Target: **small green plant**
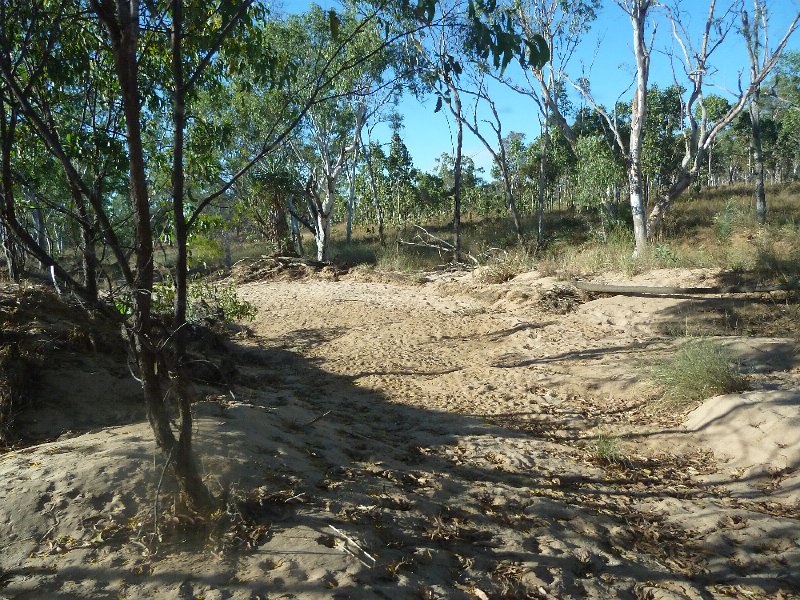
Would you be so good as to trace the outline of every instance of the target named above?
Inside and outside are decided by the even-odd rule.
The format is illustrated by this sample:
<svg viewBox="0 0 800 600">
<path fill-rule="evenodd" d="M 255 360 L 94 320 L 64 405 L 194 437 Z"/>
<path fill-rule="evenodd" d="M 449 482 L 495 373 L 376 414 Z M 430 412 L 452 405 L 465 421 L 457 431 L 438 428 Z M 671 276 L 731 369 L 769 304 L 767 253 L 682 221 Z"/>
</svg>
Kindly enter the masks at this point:
<svg viewBox="0 0 800 600">
<path fill-rule="evenodd" d="M 217 318 L 225 322 L 240 320 L 254 321 L 257 310 L 253 305 L 239 297 L 233 284 L 219 284 L 198 281 L 190 284 L 188 291 L 189 304 L 187 314 L 188 320 L 197 320 L 209 317 Z"/>
<path fill-rule="evenodd" d="M 675 354 L 656 365 L 652 370 L 652 377 L 663 389 L 663 398 L 670 402 L 682 405 L 716 395 L 735 392 L 745 389 L 745 379 L 740 373 L 736 361 L 726 348 L 709 339 L 691 339 L 682 345 Z"/>
<path fill-rule="evenodd" d="M 678 262 L 678 258 L 672 250 L 669 245 L 661 243 L 656 245 L 654 252 L 656 260 L 661 264 L 668 265 L 673 265 Z"/>
<path fill-rule="evenodd" d="M 591 449 L 594 457 L 599 461 L 606 464 L 616 464 L 622 461 L 622 454 L 616 437 L 607 434 L 601 433 L 597 437 Z"/>
<path fill-rule="evenodd" d="M 492 284 L 496 284 L 503 283 L 512 279 L 519 274 L 530 270 L 533 265 L 533 257 L 525 248 L 519 247 L 508 251 L 503 251 L 495 254 L 480 272 L 479 278 L 483 283 Z"/>
<path fill-rule="evenodd" d="M 238 320 L 253 321 L 257 312 L 253 305 L 239 297 L 233 284 L 210 283 L 200 280 L 189 284 L 187 292 L 188 299 L 187 314 L 187 321 L 199 321 L 207 317 L 226 322 Z M 175 296 L 175 288 L 171 277 L 153 285 L 152 306 L 154 314 L 165 316 L 173 315 Z M 117 301 L 118 308 L 127 306 Z"/>
<path fill-rule="evenodd" d="M 717 239 L 721 244 L 729 243 L 733 234 L 733 223 L 737 214 L 737 210 L 733 200 L 729 199 L 718 213 L 714 217 L 714 232 Z"/>
</svg>

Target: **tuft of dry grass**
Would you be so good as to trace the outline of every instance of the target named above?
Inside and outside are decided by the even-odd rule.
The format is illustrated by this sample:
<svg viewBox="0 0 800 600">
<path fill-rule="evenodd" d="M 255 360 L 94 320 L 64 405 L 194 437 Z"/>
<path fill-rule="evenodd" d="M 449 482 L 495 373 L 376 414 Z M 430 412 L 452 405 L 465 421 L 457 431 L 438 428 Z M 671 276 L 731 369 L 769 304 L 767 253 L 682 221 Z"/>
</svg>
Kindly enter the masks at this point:
<svg viewBox="0 0 800 600">
<path fill-rule="evenodd" d="M 663 400 L 677 407 L 683 407 L 693 402 L 717 395 L 741 391 L 746 388 L 746 381 L 733 357 L 726 348 L 717 343 L 705 338 L 690 339 L 680 347 L 675 354 L 662 360 L 653 366 L 650 373 L 653 379 L 663 390 Z"/>
</svg>

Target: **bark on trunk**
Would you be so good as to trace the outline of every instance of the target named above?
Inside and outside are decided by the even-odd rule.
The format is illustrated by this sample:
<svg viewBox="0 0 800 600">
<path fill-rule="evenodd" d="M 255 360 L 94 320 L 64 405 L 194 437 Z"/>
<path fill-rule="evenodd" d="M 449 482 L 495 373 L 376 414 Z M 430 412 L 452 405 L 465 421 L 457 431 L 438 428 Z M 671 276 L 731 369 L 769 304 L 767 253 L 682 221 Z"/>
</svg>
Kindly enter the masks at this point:
<svg viewBox="0 0 800 600">
<path fill-rule="evenodd" d="M 2 244 L 6 266 L 6 271 L 11 281 L 20 281 L 21 273 L 16 245 L 11 228 L 7 226 L 4 219 L 0 218 L 0 237 Z"/>
<path fill-rule="evenodd" d="M 451 109 L 456 117 L 457 135 L 454 162 L 454 173 L 453 196 L 454 201 L 453 210 L 453 221 L 454 241 L 453 246 L 454 262 L 458 264 L 461 260 L 461 215 L 462 189 L 462 162 L 463 140 L 463 128 L 462 107 L 458 90 L 449 80 L 448 84 L 451 94 Z"/>
<path fill-rule="evenodd" d="M 540 162 L 540 169 L 538 183 L 537 205 L 536 209 L 537 221 L 537 244 L 541 246 L 543 242 L 543 217 L 545 198 L 547 155 L 549 143 L 549 128 L 548 111 L 545 107 L 544 125 L 542 135 L 542 144 Z"/>
<path fill-rule="evenodd" d="M 630 18 L 633 27 L 634 39 L 634 51 L 637 64 L 637 81 L 632 110 L 631 135 L 630 133 L 628 176 L 631 208 L 633 221 L 635 244 L 634 257 L 639 257 L 644 254 L 647 244 L 647 232 L 644 205 L 644 194 L 641 173 L 641 160 L 646 112 L 647 89 L 649 74 L 649 56 L 645 38 L 645 25 L 649 3 L 641 0 L 636 0 L 631 8 Z"/>
<path fill-rule="evenodd" d="M 171 469 L 176 479 L 181 496 L 189 509 L 203 513 L 209 512 L 212 505 L 211 497 L 203 482 L 191 452 L 191 413 L 188 400 L 178 373 L 175 388 L 180 410 L 180 438 L 176 440 L 165 403 L 159 370 L 160 363 L 157 342 L 152 335 L 153 245 L 149 201 L 141 128 L 141 115 L 138 82 L 137 42 L 138 28 L 138 2 L 134 0 L 119 0 L 117 4 L 118 11 L 115 16 L 95 3 L 96 9 L 107 27 L 111 38 L 117 76 L 120 86 L 127 136 L 130 187 L 134 221 L 136 266 L 133 295 L 133 322 L 129 333 L 140 371 L 147 415 L 158 445 L 171 462 Z"/>
<path fill-rule="evenodd" d="M 749 108 L 751 119 L 751 147 L 753 159 L 753 171 L 752 175 L 754 183 L 755 206 L 757 221 L 760 225 L 766 223 L 767 208 L 765 188 L 765 172 L 762 148 L 762 143 L 760 123 L 760 89 L 756 89 L 753 94 Z"/>
<path fill-rule="evenodd" d="M 329 214 L 325 214 L 321 208 L 317 213 L 316 222 L 315 238 L 317 249 L 317 260 L 320 262 L 330 262 L 330 246 L 331 224 L 331 219 Z"/>
<path fill-rule="evenodd" d="M 317 249 L 317 260 L 320 262 L 330 262 L 331 254 L 330 242 L 331 238 L 332 215 L 335 199 L 335 180 L 338 175 L 338 167 L 332 175 L 326 176 L 325 193 L 325 200 L 321 202 L 316 198 L 315 223 L 315 238 Z"/>
<path fill-rule="evenodd" d="M 678 180 L 665 192 L 658 198 L 650 213 L 647 224 L 647 231 L 652 235 L 659 232 L 663 223 L 663 219 L 666 213 L 677 199 L 689 188 L 694 180 L 694 176 L 692 172 L 686 172 L 680 176 Z"/>
</svg>

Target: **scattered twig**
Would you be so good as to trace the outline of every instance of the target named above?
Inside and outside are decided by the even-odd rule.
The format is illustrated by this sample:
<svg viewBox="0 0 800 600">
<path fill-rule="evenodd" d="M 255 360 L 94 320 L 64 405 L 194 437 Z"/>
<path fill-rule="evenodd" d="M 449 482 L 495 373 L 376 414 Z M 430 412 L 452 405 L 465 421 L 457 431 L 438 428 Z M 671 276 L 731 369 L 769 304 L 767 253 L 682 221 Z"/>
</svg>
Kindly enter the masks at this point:
<svg viewBox="0 0 800 600">
<path fill-rule="evenodd" d="M 319 421 L 324 418 L 330 414 L 331 414 L 332 410 L 329 410 L 324 413 L 316 417 L 305 423 L 300 424 L 299 427 L 303 428 L 311 425 Z"/>
<path fill-rule="evenodd" d="M 171 448 L 161 473 L 155 493 L 153 513 L 154 527 L 154 539 L 158 540 L 158 533 L 159 502 L 160 492 L 166 471 L 170 464 L 172 459 L 174 449 L 176 444 L 173 444 Z"/>
<path fill-rule="evenodd" d="M 444 254 L 455 254 L 455 246 L 449 242 L 432 234 L 421 226 L 413 224 L 410 226 L 418 230 L 412 241 L 398 239 L 398 244 L 416 247 L 419 247 L 436 250 L 441 257 Z M 473 262 L 475 267 L 481 266 L 479 261 L 469 253 L 463 254 L 462 255 L 467 257 Z"/>
<path fill-rule="evenodd" d="M 159 503 L 159 499 L 161 487 L 162 487 L 166 471 L 171 462 L 175 445 L 173 445 L 169 453 L 166 461 L 162 469 L 155 493 L 153 510 L 154 532 L 154 539 L 158 539 L 158 525 Z M 145 519 L 143 519 L 141 524 L 137 533 L 137 538 L 141 538 L 143 528 L 145 523 Z"/>
<path fill-rule="evenodd" d="M 351 544 L 356 550 L 368 560 L 371 562 L 369 563 L 364 560 L 355 552 L 349 549 L 346 544 L 341 547 L 344 551 L 352 556 L 367 568 L 373 568 L 376 563 L 376 558 L 373 557 L 356 542 L 343 532 L 330 524 L 329 525 L 330 529 L 332 530 L 347 543 Z"/>
</svg>

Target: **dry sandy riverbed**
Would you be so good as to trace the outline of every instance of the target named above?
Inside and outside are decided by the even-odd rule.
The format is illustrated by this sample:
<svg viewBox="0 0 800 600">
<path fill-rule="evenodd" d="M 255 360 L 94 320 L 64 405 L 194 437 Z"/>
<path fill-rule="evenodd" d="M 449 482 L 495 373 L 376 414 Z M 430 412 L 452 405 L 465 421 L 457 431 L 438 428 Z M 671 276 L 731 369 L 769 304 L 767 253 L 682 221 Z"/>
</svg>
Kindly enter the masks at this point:
<svg viewBox="0 0 800 600">
<path fill-rule="evenodd" d="M 532 272 L 503 284 L 482 284 L 479 275 L 432 275 L 417 283 L 371 275 L 258 281 L 242 285 L 239 292 L 260 310 L 251 332 L 230 349 L 239 371 L 231 387 L 196 405 L 198 450 L 212 491 L 232 497 L 219 528 L 194 527 L 169 510 L 170 484 L 159 489 L 162 542 L 156 543 L 152 513 L 163 462 L 144 422 L 105 427 L 0 456 L 0 598 L 648 598 L 797 597 L 800 592 L 800 392 L 796 337 L 722 337 L 750 374 L 750 391 L 706 401 L 688 416 L 660 413 L 642 368 L 652 357 L 674 351 L 689 317 L 709 310 L 705 299 L 628 297 L 580 298 Z M 64 369 L 57 379 L 61 387 L 41 403 L 79 405 L 68 391 L 82 385 L 82 398 L 103 399 L 121 412 L 124 374 L 98 362 L 91 378 L 79 369 Z M 653 285 L 704 285 L 715 274 L 701 271 L 661 271 L 630 282 Z"/>
</svg>

